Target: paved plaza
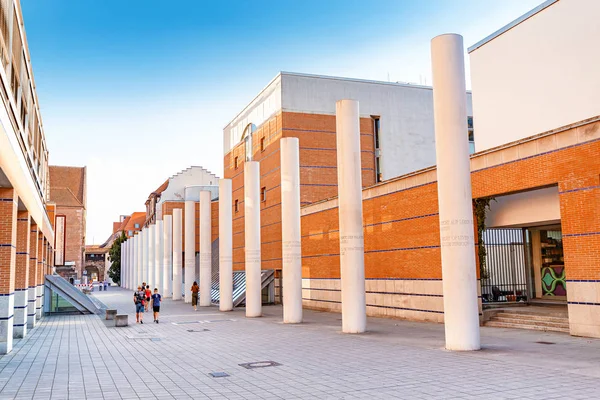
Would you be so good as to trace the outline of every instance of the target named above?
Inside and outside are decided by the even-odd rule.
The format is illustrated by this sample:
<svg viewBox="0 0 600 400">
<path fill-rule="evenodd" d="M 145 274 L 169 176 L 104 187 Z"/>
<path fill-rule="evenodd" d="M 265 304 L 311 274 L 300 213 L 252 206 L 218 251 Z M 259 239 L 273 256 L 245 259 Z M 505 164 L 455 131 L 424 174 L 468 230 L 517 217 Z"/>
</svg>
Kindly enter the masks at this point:
<svg viewBox="0 0 600 400">
<path fill-rule="evenodd" d="M 0 358 L 0 399 L 37 399 L 315 399 L 395 398 L 414 399 L 565 399 L 596 399 L 600 397 L 600 340 L 574 338 L 564 334 L 490 328 L 482 328 L 482 352 L 454 353 L 443 349 L 444 330 L 442 325 L 373 318 L 368 321 L 369 332 L 361 335 L 340 334 L 341 315 L 305 310 L 306 323 L 294 326 L 281 324 L 282 307 L 266 305 L 263 318 L 245 319 L 243 309 L 222 314 L 214 306 L 197 312 L 182 302 L 164 301 L 160 324 L 153 324 L 151 312 L 145 314 L 145 325 L 135 324 L 131 292 L 114 288 L 107 292 L 96 292 L 95 296 L 108 306 L 129 314 L 131 325 L 125 328 L 107 327 L 104 320 L 94 315 L 47 316 L 24 340 L 17 341 L 13 352 Z M 273 360 L 280 365 L 247 369 L 239 364 Z M 210 377 L 215 372 L 226 372 L 227 377 Z"/>
</svg>

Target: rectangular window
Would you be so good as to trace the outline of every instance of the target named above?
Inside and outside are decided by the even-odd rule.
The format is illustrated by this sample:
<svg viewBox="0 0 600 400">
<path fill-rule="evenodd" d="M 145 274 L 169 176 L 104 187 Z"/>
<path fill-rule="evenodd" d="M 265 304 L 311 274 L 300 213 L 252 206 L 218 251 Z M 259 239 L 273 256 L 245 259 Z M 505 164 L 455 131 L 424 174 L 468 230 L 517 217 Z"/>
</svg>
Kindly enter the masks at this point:
<svg viewBox="0 0 600 400">
<path fill-rule="evenodd" d="M 238 157 L 235 157 L 234 160 L 234 169 L 238 169 Z"/>
<path fill-rule="evenodd" d="M 139 223 L 135 223 L 137 224 L 134 224 L 134 228 L 137 229 L 141 228 L 140 227 Z"/>
<path fill-rule="evenodd" d="M 469 151 L 471 155 L 475 152 L 474 133 L 473 118 L 472 116 L 468 116 L 468 131 Z"/>
<path fill-rule="evenodd" d="M 376 160 L 376 181 L 377 183 L 382 182 L 382 174 L 380 164 L 380 157 L 377 157 Z"/>
<path fill-rule="evenodd" d="M 380 133 L 380 117 L 376 116 L 373 116 L 372 119 L 373 119 L 374 129 L 374 133 L 375 149 L 379 149 L 380 147 L 380 137 L 379 139 Z"/>
<path fill-rule="evenodd" d="M 132 236 L 133 234 L 132 230 L 129 230 L 128 232 L 128 236 Z"/>
<path fill-rule="evenodd" d="M 262 137 L 260 140 L 260 146 L 261 152 L 264 152 L 265 150 L 265 137 Z"/>
<path fill-rule="evenodd" d="M 236 214 L 239 210 L 239 203 L 237 199 L 236 199 L 234 205 L 234 209 Z"/>
<path fill-rule="evenodd" d="M 261 200 L 262 202 L 266 202 L 266 198 L 267 192 L 266 187 L 262 187 L 261 190 Z"/>
</svg>

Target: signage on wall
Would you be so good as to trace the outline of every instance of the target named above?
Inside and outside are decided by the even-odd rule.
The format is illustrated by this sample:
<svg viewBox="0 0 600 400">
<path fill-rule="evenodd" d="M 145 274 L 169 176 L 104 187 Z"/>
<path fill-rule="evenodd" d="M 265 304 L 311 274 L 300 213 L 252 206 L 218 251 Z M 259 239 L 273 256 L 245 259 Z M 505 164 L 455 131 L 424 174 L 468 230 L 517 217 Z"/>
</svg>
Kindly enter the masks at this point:
<svg viewBox="0 0 600 400">
<path fill-rule="evenodd" d="M 63 214 L 55 217 L 55 247 L 55 266 L 63 266 L 65 261 L 65 230 L 66 218 Z"/>
</svg>

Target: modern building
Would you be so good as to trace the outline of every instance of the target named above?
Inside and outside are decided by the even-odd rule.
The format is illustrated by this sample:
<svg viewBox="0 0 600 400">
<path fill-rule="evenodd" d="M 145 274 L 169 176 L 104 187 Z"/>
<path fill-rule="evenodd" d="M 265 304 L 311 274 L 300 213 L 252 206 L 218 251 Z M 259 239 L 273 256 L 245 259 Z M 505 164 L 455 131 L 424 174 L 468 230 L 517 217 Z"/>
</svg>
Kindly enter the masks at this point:
<svg viewBox="0 0 600 400">
<path fill-rule="evenodd" d="M 13 347 L 13 337 L 22 338 L 36 325 L 36 321 L 42 316 L 44 274 L 52 272 L 54 240 L 54 207 L 49 202 L 49 184 L 48 151 L 38 101 L 20 4 L 18 0 L 8 0 L 0 2 L 0 214 L 0 325 L 0 354 L 7 354 Z"/>
<path fill-rule="evenodd" d="M 84 271 L 84 254 L 85 248 L 87 191 L 86 184 L 86 167 L 50 166 L 50 201 L 56 205 L 56 212 L 54 224 L 56 228 L 55 259 L 56 272 L 65 278 L 81 279 Z"/>
<path fill-rule="evenodd" d="M 281 212 L 279 139 L 285 137 L 298 137 L 300 141 L 300 164 L 301 202 L 304 206 L 337 196 L 336 132 L 335 103 L 341 99 L 351 99 L 360 101 L 360 117 L 362 176 L 362 187 L 367 188 L 376 184 L 435 164 L 435 150 L 432 88 L 419 85 L 373 81 L 282 72 L 269 83 L 223 130 L 224 155 L 224 177 L 233 179 L 233 224 L 234 269 L 244 269 L 244 187 L 244 161 L 249 160 L 260 161 L 261 186 L 261 205 L 263 269 L 275 269 L 278 276 L 282 266 L 281 243 Z M 470 112 L 470 93 L 467 93 L 469 116 Z M 472 131 L 464 133 L 472 140 Z"/>
<path fill-rule="evenodd" d="M 600 54 L 590 50 L 600 35 L 597 17 L 600 13 L 600 3 L 596 1 L 550 0 L 469 48 L 473 91 L 473 107 L 477 123 L 476 151 L 489 161 L 476 165 L 483 175 L 497 170 L 493 183 L 485 195 L 494 197 L 486 226 L 496 229 L 497 233 L 518 232 L 521 236 L 517 250 L 523 254 L 515 268 L 509 263 L 492 262 L 489 269 L 491 285 L 532 304 L 554 304 L 568 311 L 569 331 L 575 335 L 600 337 L 600 256 L 596 250 L 600 244 L 600 169 L 598 165 L 600 130 L 600 103 L 597 99 L 600 83 L 597 67 L 600 63 Z M 498 187 L 495 183 L 509 170 L 511 178 Z M 496 169 L 487 164 L 500 164 Z"/>
</svg>

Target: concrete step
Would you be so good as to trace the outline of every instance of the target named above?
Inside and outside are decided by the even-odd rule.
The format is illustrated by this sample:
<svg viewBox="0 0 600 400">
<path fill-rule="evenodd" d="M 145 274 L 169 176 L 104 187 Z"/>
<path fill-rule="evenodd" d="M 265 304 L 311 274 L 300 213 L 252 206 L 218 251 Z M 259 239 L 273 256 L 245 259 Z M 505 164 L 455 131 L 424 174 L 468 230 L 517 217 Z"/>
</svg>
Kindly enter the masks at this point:
<svg viewBox="0 0 600 400">
<path fill-rule="evenodd" d="M 491 321 L 501 322 L 515 324 L 530 325 L 534 324 L 540 326 L 552 327 L 556 327 L 568 329 L 569 325 L 568 321 L 562 321 L 558 322 L 542 320 L 533 320 L 507 317 L 502 314 L 500 314 L 491 318 Z"/>
<path fill-rule="evenodd" d="M 558 323 L 568 323 L 568 317 L 563 317 L 549 316 L 541 314 L 519 313 L 505 312 L 501 312 L 492 317 L 498 317 L 516 319 L 527 321 L 534 321 L 538 322 L 538 321 Z"/>
<path fill-rule="evenodd" d="M 516 324 L 497 321 L 492 320 L 485 323 L 484 326 L 489 327 L 505 328 L 520 329 L 524 329 L 542 331 L 547 331 L 558 332 L 569 333 L 569 329 L 560 327 L 551 327 L 536 325 Z"/>
</svg>

